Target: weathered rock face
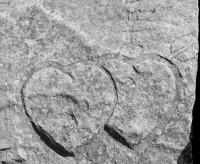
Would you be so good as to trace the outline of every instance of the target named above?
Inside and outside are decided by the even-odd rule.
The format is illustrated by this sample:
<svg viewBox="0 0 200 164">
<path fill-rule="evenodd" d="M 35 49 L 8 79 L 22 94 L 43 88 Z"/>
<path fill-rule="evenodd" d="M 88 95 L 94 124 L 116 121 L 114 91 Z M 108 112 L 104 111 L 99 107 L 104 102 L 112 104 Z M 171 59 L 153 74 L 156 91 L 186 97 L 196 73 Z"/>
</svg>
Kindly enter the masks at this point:
<svg viewBox="0 0 200 164">
<path fill-rule="evenodd" d="M 183 164 L 192 164 L 191 142 L 192 130 L 192 111 L 195 99 L 198 44 L 197 38 L 198 32 L 198 25 L 197 20 L 198 14 L 197 1 L 175 1 L 159 0 L 151 1 L 117 0 L 85 1 L 77 0 L 71 1 L 53 0 L 29 1 L 18 1 L 0 2 L 0 163 L 5 164 L 25 163 L 30 164 L 97 164 Z"/>
<path fill-rule="evenodd" d="M 28 80 L 26 85 L 23 89 L 24 95 L 24 102 L 26 107 L 27 113 L 32 121 L 43 128 L 47 133 L 69 150 L 83 144 L 88 140 L 92 138 L 95 134 L 99 133 L 99 129 L 106 123 L 114 110 L 115 94 L 114 89 L 110 80 L 106 73 L 96 66 L 81 64 L 83 63 L 77 63 L 62 70 L 51 67 L 43 68 L 33 74 Z M 56 63 L 54 63 L 54 67 L 56 67 Z"/>
<path fill-rule="evenodd" d="M 175 95 L 175 90 L 176 88 L 173 74 L 160 64 L 156 62 L 152 61 L 152 66 L 149 61 L 144 61 L 136 65 L 137 66 L 132 65 L 132 67 L 124 62 L 120 62 L 122 64 L 128 67 L 126 70 L 127 75 L 124 73 L 122 75 L 123 70 L 118 61 L 112 60 L 106 63 L 108 68 L 116 78 L 118 91 L 118 103 L 116 106 L 115 111 L 110 121 L 111 124 L 121 130 L 127 137 L 135 142 L 139 142 L 138 137 L 141 139 L 146 136 L 156 127 L 160 124 L 161 119 L 163 119 L 168 114 L 168 110 L 166 106 L 173 102 Z M 158 67 L 161 65 L 161 68 Z M 123 77 L 120 77 L 121 74 Z"/>
</svg>

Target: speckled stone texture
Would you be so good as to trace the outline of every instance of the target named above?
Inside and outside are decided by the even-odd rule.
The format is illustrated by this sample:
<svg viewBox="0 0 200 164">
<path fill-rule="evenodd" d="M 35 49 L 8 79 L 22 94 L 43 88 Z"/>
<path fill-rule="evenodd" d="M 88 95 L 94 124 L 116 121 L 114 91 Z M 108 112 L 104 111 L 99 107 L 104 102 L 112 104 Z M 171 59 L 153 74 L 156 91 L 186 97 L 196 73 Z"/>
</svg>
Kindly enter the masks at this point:
<svg viewBox="0 0 200 164">
<path fill-rule="evenodd" d="M 0 164 L 149 164 L 193 164 L 191 139 L 193 135 L 192 120 L 192 115 L 195 99 L 198 51 L 198 0 L 28 0 L 0 0 Z"/>
</svg>

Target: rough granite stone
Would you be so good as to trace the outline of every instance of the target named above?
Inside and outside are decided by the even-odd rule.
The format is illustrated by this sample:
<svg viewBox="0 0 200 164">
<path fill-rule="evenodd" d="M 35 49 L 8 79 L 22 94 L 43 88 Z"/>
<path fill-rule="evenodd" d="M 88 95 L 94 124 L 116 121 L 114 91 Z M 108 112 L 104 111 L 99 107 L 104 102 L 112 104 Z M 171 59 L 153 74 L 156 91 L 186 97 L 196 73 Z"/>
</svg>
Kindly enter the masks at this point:
<svg viewBox="0 0 200 164">
<path fill-rule="evenodd" d="M 199 49 L 198 42 L 198 0 L 192 0 L 69 0 L 0 0 L 0 164 L 149 164 L 193 164 L 192 148 L 193 128 L 193 109 L 195 101 L 198 53 Z"/>
</svg>

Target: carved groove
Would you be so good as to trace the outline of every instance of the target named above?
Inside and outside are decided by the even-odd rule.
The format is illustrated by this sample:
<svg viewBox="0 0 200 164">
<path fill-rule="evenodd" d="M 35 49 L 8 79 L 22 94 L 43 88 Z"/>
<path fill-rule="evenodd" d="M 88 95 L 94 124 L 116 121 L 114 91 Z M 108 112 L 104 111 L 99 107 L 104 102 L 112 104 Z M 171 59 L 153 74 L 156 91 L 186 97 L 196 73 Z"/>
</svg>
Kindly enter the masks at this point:
<svg viewBox="0 0 200 164">
<path fill-rule="evenodd" d="M 53 139 L 43 128 L 38 125 L 37 125 L 32 121 L 30 121 L 35 131 L 40 137 L 43 142 L 50 148 L 59 155 L 63 157 L 73 157 L 76 155 L 73 152 L 69 151 L 68 151 L 60 144 Z"/>
<path fill-rule="evenodd" d="M 112 127 L 108 125 L 104 125 L 104 131 L 106 131 L 112 138 L 118 142 L 119 142 L 130 149 L 133 149 L 134 145 L 128 141 L 123 137 Z"/>
<path fill-rule="evenodd" d="M 21 95 L 23 106 L 25 110 L 25 113 L 29 120 L 32 125 L 32 126 L 35 131 L 40 137 L 43 142 L 51 149 L 56 153 L 61 156 L 64 157 L 75 157 L 75 154 L 73 152 L 66 150 L 67 149 L 53 139 L 43 128 L 38 125 L 35 124 L 31 117 L 28 113 L 27 111 L 25 102 L 24 97 L 24 91 L 23 93 L 24 86 L 21 91 Z"/>
<path fill-rule="evenodd" d="M 103 70 L 107 71 L 106 72 L 110 77 L 113 82 L 116 93 L 116 94 L 118 98 L 118 92 L 116 83 L 114 78 L 108 69 L 107 70 L 104 66 L 100 66 L 104 69 Z"/>
</svg>

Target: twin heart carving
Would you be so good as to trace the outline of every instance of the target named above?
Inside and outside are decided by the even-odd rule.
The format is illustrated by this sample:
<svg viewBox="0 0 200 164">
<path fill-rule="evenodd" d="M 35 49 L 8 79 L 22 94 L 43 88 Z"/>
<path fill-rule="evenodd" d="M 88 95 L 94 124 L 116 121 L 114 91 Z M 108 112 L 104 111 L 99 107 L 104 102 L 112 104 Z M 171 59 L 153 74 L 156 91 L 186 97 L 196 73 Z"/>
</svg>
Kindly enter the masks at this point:
<svg viewBox="0 0 200 164">
<path fill-rule="evenodd" d="M 138 142 L 137 137 L 141 140 L 150 134 L 152 130 L 160 124 L 159 116 L 166 115 L 171 108 L 170 104 L 176 100 L 177 94 L 177 83 L 176 78 L 177 70 L 168 62 L 162 58 L 155 55 L 146 55 L 136 59 L 131 59 L 121 56 L 108 55 L 93 61 L 87 60 L 78 62 L 65 66 L 52 61 L 48 61 L 37 65 L 32 68 L 28 77 L 22 89 L 22 98 L 26 114 L 31 122 L 34 129 L 44 142 L 53 150 L 61 156 L 74 156 L 73 150 L 78 147 L 88 142 L 95 136 L 99 134 L 102 130 L 108 129 L 105 126 L 114 128 L 123 136 L 128 143 L 132 144 Z M 133 134 L 138 135 L 135 139 Z"/>
</svg>

